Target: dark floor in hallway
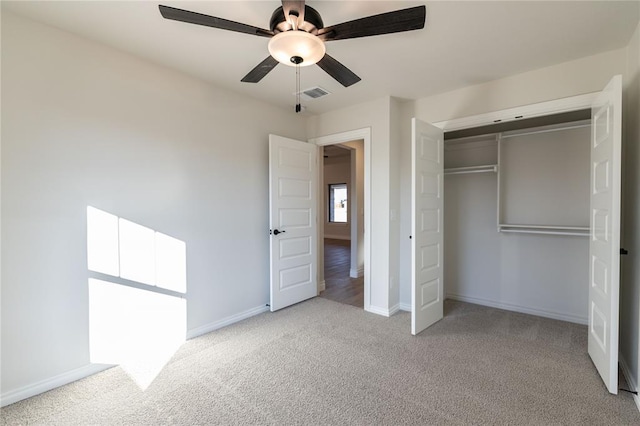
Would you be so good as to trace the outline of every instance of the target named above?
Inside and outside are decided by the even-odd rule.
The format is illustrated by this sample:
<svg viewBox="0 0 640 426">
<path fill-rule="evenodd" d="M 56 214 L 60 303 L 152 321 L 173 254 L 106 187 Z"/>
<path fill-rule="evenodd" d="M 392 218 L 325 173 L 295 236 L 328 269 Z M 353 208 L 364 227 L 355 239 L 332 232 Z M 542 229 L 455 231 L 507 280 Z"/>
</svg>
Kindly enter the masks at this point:
<svg viewBox="0 0 640 426">
<path fill-rule="evenodd" d="M 349 274 L 350 270 L 350 241 L 346 240 L 328 239 L 324 239 L 325 289 L 319 296 L 334 301 L 362 308 L 364 307 L 364 277 L 356 278 L 350 278 Z"/>
</svg>

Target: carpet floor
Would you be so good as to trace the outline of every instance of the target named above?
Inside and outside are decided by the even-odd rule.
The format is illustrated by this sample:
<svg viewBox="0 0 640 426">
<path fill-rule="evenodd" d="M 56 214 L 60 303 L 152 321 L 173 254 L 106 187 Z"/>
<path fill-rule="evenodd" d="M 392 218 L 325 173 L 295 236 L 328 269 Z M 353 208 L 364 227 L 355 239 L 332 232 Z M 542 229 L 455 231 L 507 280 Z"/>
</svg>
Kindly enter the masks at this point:
<svg viewBox="0 0 640 426">
<path fill-rule="evenodd" d="M 117 367 L 1 409 L 1 424 L 122 425 L 301 424 L 371 425 L 376 424 L 514 424 L 523 425 L 598 424 L 640 424 L 640 415 L 630 394 L 609 395 L 586 352 L 587 330 L 584 326 L 453 301 L 445 302 L 445 318 L 418 336 L 410 336 L 410 314 L 400 312 L 389 319 L 368 313 L 360 309 L 318 297 L 275 313 L 266 313 L 186 342 L 144 392 Z"/>
</svg>

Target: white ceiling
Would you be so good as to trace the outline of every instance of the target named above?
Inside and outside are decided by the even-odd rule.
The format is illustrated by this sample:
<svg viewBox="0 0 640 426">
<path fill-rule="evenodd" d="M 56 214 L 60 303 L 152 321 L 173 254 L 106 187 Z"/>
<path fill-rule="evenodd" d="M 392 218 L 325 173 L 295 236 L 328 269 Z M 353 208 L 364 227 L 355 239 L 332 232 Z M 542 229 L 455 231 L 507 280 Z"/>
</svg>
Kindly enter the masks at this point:
<svg viewBox="0 0 640 426">
<path fill-rule="evenodd" d="M 327 42 L 327 52 L 361 77 L 362 81 L 345 89 L 316 66 L 301 68 L 302 89 L 318 85 L 333 93 L 327 97 L 304 102 L 308 113 L 319 113 L 389 95 L 404 99 L 415 99 L 622 47 L 627 44 L 640 18 L 640 0 L 621 1 L 319 1 L 310 0 L 306 3 L 319 11 L 326 26 L 384 12 L 425 4 L 427 8 L 427 22 L 424 30 L 365 38 Z M 287 108 L 294 108 L 295 68 L 279 65 L 258 84 L 241 83 L 240 79 L 268 55 L 266 38 L 166 20 L 158 12 L 158 3 L 267 28 L 272 11 L 280 5 L 280 1 L 259 1 L 33 1 L 2 2 L 3 9 L 52 25 L 189 74 L 216 85 Z"/>
</svg>

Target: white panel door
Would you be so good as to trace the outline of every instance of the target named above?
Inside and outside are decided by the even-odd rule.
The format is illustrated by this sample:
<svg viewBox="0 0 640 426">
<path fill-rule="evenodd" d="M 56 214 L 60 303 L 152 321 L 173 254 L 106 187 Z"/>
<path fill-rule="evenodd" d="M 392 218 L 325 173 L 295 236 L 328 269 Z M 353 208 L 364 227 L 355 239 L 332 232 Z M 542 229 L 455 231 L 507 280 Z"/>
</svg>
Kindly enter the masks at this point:
<svg viewBox="0 0 640 426">
<path fill-rule="evenodd" d="M 434 323 L 443 318 L 443 153 L 443 130 L 413 118 L 412 123 L 412 243 L 411 247 L 412 265 L 412 300 L 411 333 L 416 335 Z"/>
<path fill-rule="evenodd" d="M 270 289 L 270 310 L 275 311 L 318 295 L 317 294 L 317 251 L 316 246 L 317 218 L 317 146 L 309 143 L 289 139 L 274 135 L 269 135 L 270 161 L 269 177 L 270 197 L 270 262 L 271 266 Z"/>
<path fill-rule="evenodd" d="M 621 117 L 622 113 L 621 76 L 615 76 L 599 96 L 592 106 L 591 141 L 590 217 L 589 284 L 589 319 L 588 352 L 610 393 L 618 394 L 618 342 L 619 308 L 620 225 L 621 175 Z"/>
</svg>

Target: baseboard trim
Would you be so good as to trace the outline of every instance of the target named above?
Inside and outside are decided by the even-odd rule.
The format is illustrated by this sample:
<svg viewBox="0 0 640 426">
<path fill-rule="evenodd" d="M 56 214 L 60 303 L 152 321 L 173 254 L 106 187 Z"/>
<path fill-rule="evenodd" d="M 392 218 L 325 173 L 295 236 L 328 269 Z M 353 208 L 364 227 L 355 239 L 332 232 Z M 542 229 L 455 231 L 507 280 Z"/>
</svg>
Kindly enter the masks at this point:
<svg viewBox="0 0 640 426">
<path fill-rule="evenodd" d="M 113 365 L 95 364 L 89 364 L 89 365 L 75 369 L 21 388 L 4 393 L 0 397 L 0 406 L 2 407 L 70 383 L 100 372 L 113 367 Z M 262 313 L 269 310 L 268 306 L 262 305 L 222 319 L 187 331 L 186 336 L 188 340 Z"/>
<path fill-rule="evenodd" d="M 187 331 L 186 337 L 188 340 L 216 330 L 251 317 L 265 312 L 269 311 L 269 307 L 265 305 L 262 305 L 248 310 L 222 319 Z"/>
<path fill-rule="evenodd" d="M 87 377 L 113 367 L 113 365 L 97 364 L 91 364 L 78 368 L 32 384 L 4 393 L 0 397 L 0 406 L 3 407 L 34 396 Z"/>
<path fill-rule="evenodd" d="M 373 305 L 368 305 L 370 306 L 364 310 L 368 311 L 368 312 L 383 316 L 389 317 L 389 313 L 388 309 L 377 307 Z"/>
<path fill-rule="evenodd" d="M 321 292 L 326 290 L 326 282 L 327 281 L 323 280 L 319 283 L 318 288 L 319 286 L 319 292 Z"/>
<path fill-rule="evenodd" d="M 497 302 L 490 300 L 480 298 L 470 297 L 450 293 L 446 294 L 446 298 L 490 307 L 538 316 L 553 319 L 586 325 L 588 324 L 588 318 L 539 309 L 525 307 L 518 305 L 502 302 Z"/>
<path fill-rule="evenodd" d="M 631 391 L 638 391 L 638 387 L 635 379 L 632 375 L 627 363 L 620 352 L 618 356 L 620 366 L 624 376 L 628 384 Z M 640 396 L 636 394 L 637 395 L 632 395 L 637 408 L 640 413 Z"/>
<path fill-rule="evenodd" d="M 399 305 L 399 309 L 403 311 L 410 312 L 412 311 L 412 307 L 411 304 L 401 303 Z"/>
<path fill-rule="evenodd" d="M 351 268 L 350 271 L 350 277 L 353 278 L 359 278 L 363 276 L 364 276 L 364 268 L 361 268 L 357 269 Z"/>
<path fill-rule="evenodd" d="M 383 316 L 388 317 L 392 316 L 400 310 L 398 304 L 397 304 L 395 305 L 389 309 L 386 308 L 378 307 L 371 305 L 370 304 L 368 308 L 365 308 L 366 311 L 379 315 Z"/>
<path fill-rule="evenodd" d="M 392 306 L 389 311 L 390 311 L 390 315 L 388 316 L 391 316 L 399 312 L 400 310 L 400 306 L 401 305 L 397 304 L 393 306 Z"/>
</svg>

